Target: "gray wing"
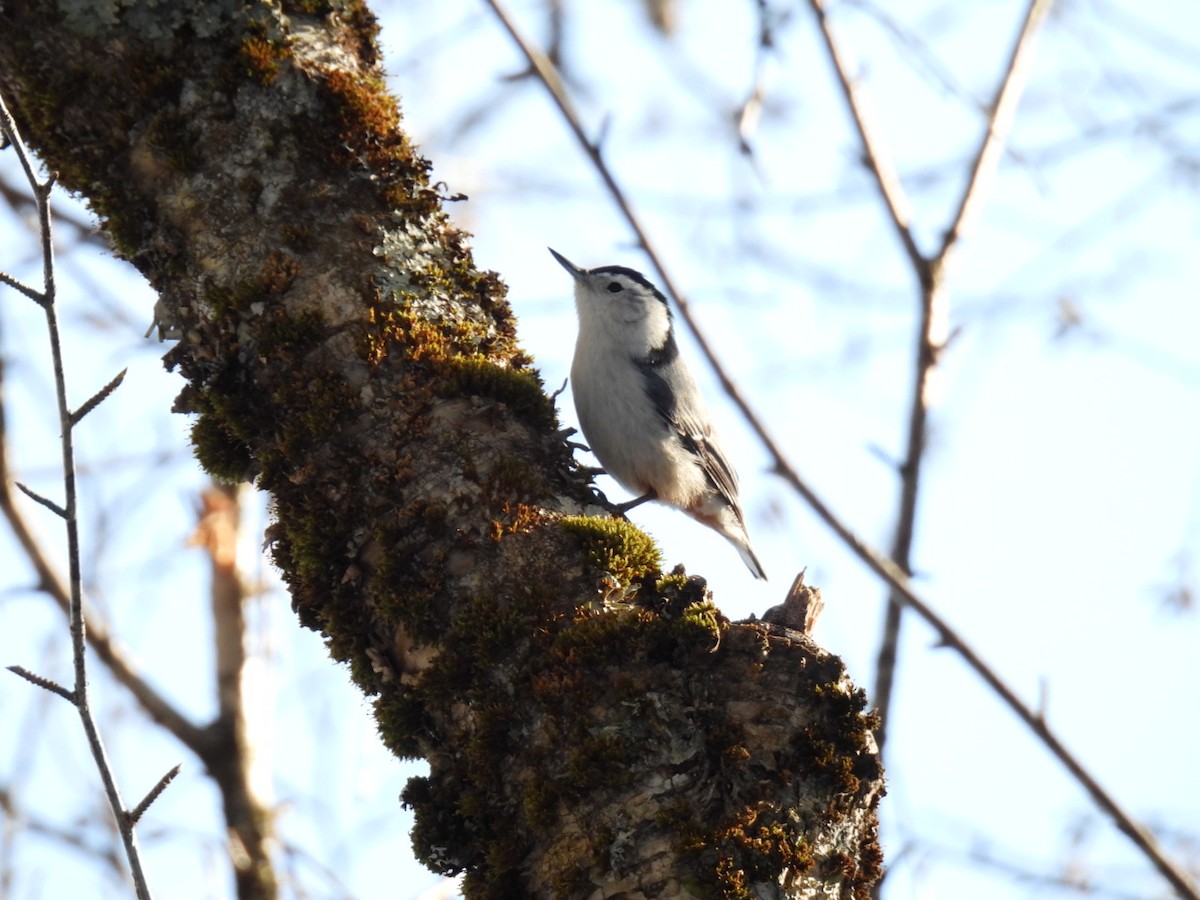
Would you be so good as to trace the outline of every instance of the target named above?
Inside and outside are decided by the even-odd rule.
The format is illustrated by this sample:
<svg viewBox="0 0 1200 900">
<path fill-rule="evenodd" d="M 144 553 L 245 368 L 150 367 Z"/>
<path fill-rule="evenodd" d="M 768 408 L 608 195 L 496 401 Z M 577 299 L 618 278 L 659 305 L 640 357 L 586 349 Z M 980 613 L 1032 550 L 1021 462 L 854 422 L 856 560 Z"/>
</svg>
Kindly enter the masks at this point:
<svg viewBox="0 0 1200 900">
<path fill-rule="evenodd" d="M 660 417 L 679 437 L 685 447 L 697 456 L 703 470 L 712 484 L 741 518 L 737 476 L 712 434 L 712 427 L 707 411 L 700 403 L 700 397 L 693 380 L 680 356 L 672 329 L 664 345 L 635 362 L 645 379 L 647 393 Z M 671 384 L 678 386 L 672 391 Z"/>
</svg>

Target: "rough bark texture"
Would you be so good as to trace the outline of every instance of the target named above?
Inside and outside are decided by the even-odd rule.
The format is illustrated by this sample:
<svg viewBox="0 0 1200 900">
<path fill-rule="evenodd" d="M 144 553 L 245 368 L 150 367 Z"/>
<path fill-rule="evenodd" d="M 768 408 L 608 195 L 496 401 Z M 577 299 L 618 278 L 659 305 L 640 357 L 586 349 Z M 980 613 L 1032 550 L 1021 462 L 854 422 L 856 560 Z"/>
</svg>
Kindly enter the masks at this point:
<svg viewBox="0 0 1200 900">
<path fill-rule="evenodd" d="M 374 702 L 382 738 L 398 755 L 427 757 L 432 774 L 409 785 L 405 797 L 419 816 L 414 841 L 421 858 L 440 872 L 466 871 L 470 897 L 863 896 L 880 871 L 874 816 L 883 785 L 861 693 L 850 685 L 839 662 L 794 632 L 761 624 L 730 624 L 712 606 L 699 579 L 659 572 L 658 552 L 644 535 L 598 506 L 557 430 L 554 409 L 520 349 L 499 280 L 475 269 L 463 235 L 449 223 L 380 78 L 372 17 L 359 3 L 118 2 L 0 2 L 0 86 L 32 143 L 67 186 L 87 196 L 117 248 L 159 289 L 158 322 L 179 340 L 166 359 L 187 380 L 176 407 L 196 415 L 195 451 L 208 470 L 232 479 L 252 477 L 274 500 L 271 549 L 303 624 L 318 629 Z"/>
</svg>

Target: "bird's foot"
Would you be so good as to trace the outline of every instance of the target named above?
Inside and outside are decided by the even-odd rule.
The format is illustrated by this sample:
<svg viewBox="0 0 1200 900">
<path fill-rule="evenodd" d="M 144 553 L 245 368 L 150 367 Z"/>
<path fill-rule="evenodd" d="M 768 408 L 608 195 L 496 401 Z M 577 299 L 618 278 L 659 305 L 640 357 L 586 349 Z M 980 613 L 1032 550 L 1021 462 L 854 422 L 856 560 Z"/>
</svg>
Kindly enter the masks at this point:
<svg viewBox="0 0 1200 900">
<path fill-rule="evenodd" d="M 620 515 L 624 515 L 630 510 L 646 502 L 653 500 L 657 498 L 657 494 L 655 490 L 651 489 L 646 493 L 639 497 L 621 504 L 616 504 L 614 508 Z"/>
</svg>

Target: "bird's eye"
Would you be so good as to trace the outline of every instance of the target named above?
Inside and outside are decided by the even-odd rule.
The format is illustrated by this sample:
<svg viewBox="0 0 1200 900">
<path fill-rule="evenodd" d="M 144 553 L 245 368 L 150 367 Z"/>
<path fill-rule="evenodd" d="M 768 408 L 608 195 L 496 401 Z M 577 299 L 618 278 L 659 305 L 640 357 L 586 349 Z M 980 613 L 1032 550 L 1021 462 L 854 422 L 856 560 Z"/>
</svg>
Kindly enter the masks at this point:
<svg viewBox="0 0 1200 900">
<path fill-rule="evenodd" d="M 607 290 L 612 293 L 618 293 L 623 290 L 623 286 L 619 282 L 613 281 L 607 285 Z"/>
</svg>

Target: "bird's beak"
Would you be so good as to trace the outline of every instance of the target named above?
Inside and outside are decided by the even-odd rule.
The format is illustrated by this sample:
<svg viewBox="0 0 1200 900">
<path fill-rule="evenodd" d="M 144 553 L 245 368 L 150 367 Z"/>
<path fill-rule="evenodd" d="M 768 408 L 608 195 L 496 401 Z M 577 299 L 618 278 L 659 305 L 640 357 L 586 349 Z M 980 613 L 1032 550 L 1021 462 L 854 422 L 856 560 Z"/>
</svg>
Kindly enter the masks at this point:
<svg viewBox="0 0 1200 900">
<path fill-rule="evenodd" d="M 552 248 L 547 248 L 557 261 L 578 281 L 583 276 L 584 270 L 578 267 Z"/>
</svg>

